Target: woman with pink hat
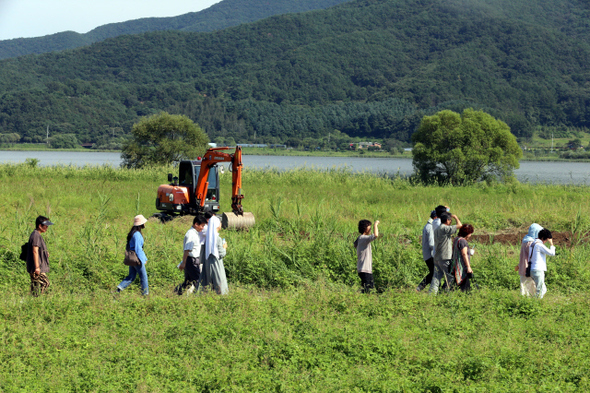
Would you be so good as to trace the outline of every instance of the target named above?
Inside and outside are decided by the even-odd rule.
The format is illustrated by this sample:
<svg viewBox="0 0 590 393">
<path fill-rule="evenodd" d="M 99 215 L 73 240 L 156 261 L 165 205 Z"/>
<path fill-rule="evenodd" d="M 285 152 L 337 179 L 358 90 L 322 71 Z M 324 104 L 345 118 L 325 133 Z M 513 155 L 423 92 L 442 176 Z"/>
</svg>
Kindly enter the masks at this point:
<svg viewBox="0 0 590 393">
<path fill-rule="evenodd" d="M 130 250 L 135 251 L 141 263 L 137 266 L 129 266 L 129 274 L 117 287 L 117 292 L 120 292 L 130 285 L 135 279 L 138 274 L 139 274 L 142 289 L 142 293 L 145 297 L 149 293 L 147 272 L 145 266 L 147 262 L 147 258 L 143 250 L 144 239 L 141 233 L 142 229 L 145 228 L 145 224 L 148 220 L 142 215 L 137 215 L 134 219 L 133 226 L 127 236 L 127 244 Z"/>
</svg>

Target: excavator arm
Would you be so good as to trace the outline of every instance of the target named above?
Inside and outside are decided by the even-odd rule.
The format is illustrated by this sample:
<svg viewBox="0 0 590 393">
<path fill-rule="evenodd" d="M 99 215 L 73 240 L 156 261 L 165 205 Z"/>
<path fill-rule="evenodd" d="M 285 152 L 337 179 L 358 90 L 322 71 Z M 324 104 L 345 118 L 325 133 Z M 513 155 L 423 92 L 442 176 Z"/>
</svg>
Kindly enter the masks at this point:
<svg viewBox="0 0 590 393">
<path fill-rule="evenodd" d="M 201 161 L 201 166 L 195 190 L 195 199 L 198 205 L 202 208 L 204 207 L 208 188 L 208 178 L 210 170 L 213 166 L 221 162 L 230 162 L 232 166 L 232 209 L 235 215 L 243 215 L 243 210 L 241 202 L 244 196 L 242 194 L 242 171 L 243 167 L 242 160 L 242 151 L 240 146 L 237 146 L 234 153 L 226 153 L 221 151 L 229 149 L 228 147 L 221 147 L 208 149 Z"/>
</svg>

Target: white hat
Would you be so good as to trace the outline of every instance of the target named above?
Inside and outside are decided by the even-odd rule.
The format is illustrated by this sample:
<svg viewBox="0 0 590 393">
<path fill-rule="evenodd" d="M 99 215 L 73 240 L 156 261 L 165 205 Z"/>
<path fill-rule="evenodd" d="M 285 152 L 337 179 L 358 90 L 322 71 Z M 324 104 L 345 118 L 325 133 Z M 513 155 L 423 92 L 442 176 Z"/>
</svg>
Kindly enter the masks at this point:
<svg viewBox="0 0 590 393">
<path fill-rule="evenodd" d="M 148 221 L 143 215 L 138 215 L 134 217 L 134 222 L 133 226 L 140 226 L 144 224 Z"/>
</svg>

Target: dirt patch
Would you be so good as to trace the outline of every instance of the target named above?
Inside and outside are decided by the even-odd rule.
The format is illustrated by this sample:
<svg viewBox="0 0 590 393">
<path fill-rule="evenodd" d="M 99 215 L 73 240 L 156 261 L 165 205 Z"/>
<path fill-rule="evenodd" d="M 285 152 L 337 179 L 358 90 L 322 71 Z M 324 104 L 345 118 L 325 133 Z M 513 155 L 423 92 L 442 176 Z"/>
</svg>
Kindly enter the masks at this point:
<svg viewBox="0 0 590 393">
<path fill-rule="evenodd" d="M 518 232 L 512 232 L 493 234 L 472 234 L 472 240 L 479 243 L 484 244 L 498 243 L 505 244 L 519 245 L 527 232 Z M 573 238 L 572 232 L 552 232 L 553 240 L 554 244 L 562 246 L 571 246 Z M 588 239 L 584 239 L 586 242 Z"/>
</svg>

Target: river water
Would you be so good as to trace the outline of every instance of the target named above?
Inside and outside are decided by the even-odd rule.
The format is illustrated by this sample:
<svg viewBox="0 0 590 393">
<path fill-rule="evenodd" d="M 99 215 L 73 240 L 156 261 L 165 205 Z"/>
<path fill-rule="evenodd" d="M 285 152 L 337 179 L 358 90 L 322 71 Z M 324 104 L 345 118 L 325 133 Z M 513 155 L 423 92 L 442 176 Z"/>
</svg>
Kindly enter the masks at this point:
<svg viewBox="0 0 590 393">
<path fill-rule="evenodd" d="M 312 168 L 322 170 L 336 168 L 344 168 L 353 172 L 365 172 L 391 174 L 409 175 L 413 172 L 412 159 L 344 157 L 310 157 L 288 156 L 261 156 L 243 155 L 243 161 L 246 168 L 253 168 L 285 170 L 299 168 Z M 523 161 L 515 172 L 519 181 L 537 183 L 577 184 L 590 185 L 590 163 L 570 162 L 545 162 Z M 0 163 L 22 163 L 28 158 L 34 158 L 40 160 L 39 165 L 43 166 L 62 165 L 73 165 L 77 166 L 94 165 L 110 165 L 116 167 L 120 165 L 121 161 L 120 153 L 93 152 L 29 151 L 0 151 Z"/>
</svg>

